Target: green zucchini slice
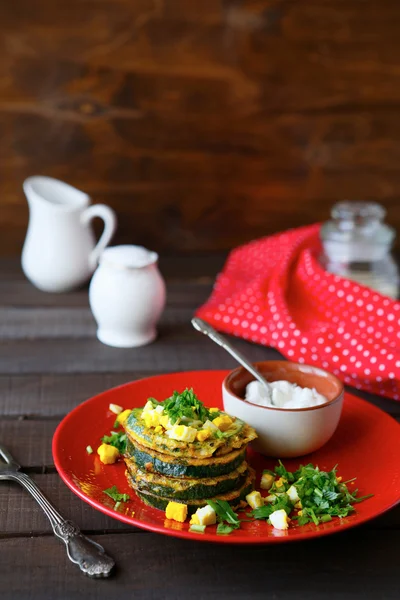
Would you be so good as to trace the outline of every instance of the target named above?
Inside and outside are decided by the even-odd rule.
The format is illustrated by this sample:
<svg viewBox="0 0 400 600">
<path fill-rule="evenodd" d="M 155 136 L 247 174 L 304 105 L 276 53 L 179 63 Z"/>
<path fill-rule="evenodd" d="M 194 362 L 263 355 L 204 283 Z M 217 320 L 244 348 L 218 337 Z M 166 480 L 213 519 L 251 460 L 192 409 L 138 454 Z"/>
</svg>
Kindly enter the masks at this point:
<svg viewBox="0 0 400 600">
<path fill-rule="evenodd" d="M 126 464 L 132 481 L 138 491 L 172 499 L 188 501 L 208 498 L 225 493 L 240 488 L 246 479 L 248 474 L 248 465 L 244 461 L 237 469 L 226 475 L 215 477 L 199 479 L 181 478 L 173 478 L 158 474 L 143 471 L 137 467 L 132 459 L 125 459 Z"/>
<path fill-rule="evenodd" d="M 193 458 L 182 458 L 160 453 L 154 450 L 146 448 L 135 442 L 128 440 L 127 448 L 125 456 L 133 459 L 139 468 L 146 471 L 155 472 L 172 477 L 204 478 L 211 477 L 218 477 L 230 473 L 241 465 L 245 459 L 246 453 L 246 448 L 240 448 L 222 456 L 199 459 Z"/>
<path fill-rule="evenodd" d="M 199 508 L 207 504 L 206 500 L 195 500 L 185 501 L 158 496 L 150 493 L 137 490 L 137 489 L 130 476 L 127 473 L 128 482 L 134 490 L 139 498 L 147 505 L 160 510 L 165 510 L 168 504 L 171 500 L 185 504 L 188 506 L 188 515 L 192 515 Z M 248 475 L 245 481 L 239 489 L 235 490 L 209 498 L 211 500 L 225 500 L 234 508 L 239 506 L 242 500 L 254 489 L 255 471 L 249 467 L 248 471 Z"/>
<path fill-rule="evenodd" d="M 211 437 L 202 442 L 196 441 L 190 443 L 171 439 L 163 433 L 156 433 L 154 428 L 147 428 L 141 418 L 142 408 L 132 410 L 128 418 L 124 423 L 123 427 L 131 440 L 147 448 L 153 449 L 164 454 L 168 454 L 178 457 L 201 458 L 226 454 L 235 449 L 241 448 L 257 437 L 255 430 L 240 419 L 235 419 L 236 429 L 227 436 L 219 438 Z"/>
</svg>

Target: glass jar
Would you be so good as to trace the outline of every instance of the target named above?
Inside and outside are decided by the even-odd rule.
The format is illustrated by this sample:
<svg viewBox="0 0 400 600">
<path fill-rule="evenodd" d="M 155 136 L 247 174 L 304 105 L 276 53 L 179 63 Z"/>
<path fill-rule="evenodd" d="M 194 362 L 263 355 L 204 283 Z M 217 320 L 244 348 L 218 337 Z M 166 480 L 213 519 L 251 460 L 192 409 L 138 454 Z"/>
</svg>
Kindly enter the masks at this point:
<svg viewBox="0 0 400 600">
<path fill-rule="evenodd" d="M 352 280 L 377 291 L 384 295 L 394 298 L 398 297 L 399 273 L 397 266 L 390 253 L 391 248 L 396 235 L 394 229 L 383 222 L 386 212 L 382 206 L 373 202 L 347 201 L 334 204 L 331 213 L 333 219 L 323 224 L 320 234 L 324 250 L 320 260 L 325 269 L 330 272 Z"/>
</svg>

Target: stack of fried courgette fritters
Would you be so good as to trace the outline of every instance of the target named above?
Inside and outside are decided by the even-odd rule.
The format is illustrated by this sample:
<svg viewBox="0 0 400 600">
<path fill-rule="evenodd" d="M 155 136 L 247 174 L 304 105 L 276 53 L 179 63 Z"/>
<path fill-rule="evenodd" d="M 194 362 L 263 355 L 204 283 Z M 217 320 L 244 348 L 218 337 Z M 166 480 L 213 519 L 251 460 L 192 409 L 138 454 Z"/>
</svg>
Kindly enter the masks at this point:
<svg viewBox="0 0 400 600">
<path fill-rule="evenodd" d="M 246 449 L 249 442 L 257 437 L 254 429 L 238 419 L 235 419 L 235 434 L 228 437 L 212 437 L 202 442 L 198 441 L 190 442 L 171 440 L 164 431 L 160 432 L 146 426 L 141 416 L 142 409 L 134 409 L 124 424 L 124 428 L 128 438 L 125 461 L 127 467 L 126 474 L 129 483 L 141 500 L 157 509 L 164 510 L 170 501 L 187 504 L 189 515 L 206 504 L 206 500 L 225 500 L 236 508 L 254 486 L 255 473 L 246 461 Z"/>
</svg>

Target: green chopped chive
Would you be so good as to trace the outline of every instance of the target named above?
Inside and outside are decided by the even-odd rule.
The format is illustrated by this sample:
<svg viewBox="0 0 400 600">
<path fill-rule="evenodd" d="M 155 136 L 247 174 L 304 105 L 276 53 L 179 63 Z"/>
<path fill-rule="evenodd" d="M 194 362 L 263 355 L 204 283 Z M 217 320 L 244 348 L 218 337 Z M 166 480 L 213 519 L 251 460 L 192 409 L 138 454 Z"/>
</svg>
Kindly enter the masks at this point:
<svg viewBox="0 0 400 600">
<path fill-rule="evenodd" d="M 87 455 L 88 453 L 89 455 L 93 453 L 93 450 L 91 446 L 89 444 L 86 448 Z"/>
<path fill-rule="evenodd" d="M 129 494 L 121 493 L 120 493 L 115 485 L 110 488 L 103 490 L 103 493 L 107 495 L 116 502 L 126 502 L 131 499 L 130 498 Z"/>
<path fill-rule="evenodd" d="M 328 514 L 325 514 L 320 517 L 320 522 L 324 523 L 328 522 L 332 520 L 332 516 Z"/>
<path fill-rule="evenodd" d="M 358 490 L 349 491 L 345 483 L 338 481 L 336 472 L 337 464 L 330 472 L 322 471 L 312 464 L 302 465 L 294 472 L 288 472 L 280 460 L 275 469 L 275 476 L 283 477 L 295 485 L 302 506 L 301 514 L 295 514 L 292 518 L 301 526 L 311 522 L 317 525 L 331 521 L 333 517 L 344 518 L 356 510 L 351 506 L 372 496 L 357 497 Z M 272 502 L 254 510 L 248 515 L 256 519 L 268 520 L 271 513 L 283 508 L 289 516 L 295 507 L 286 493 L 276 495 Z M 276 481 L 270 490 L 276 491 Z M 355 480 L 350 478 L 349 482 Z"/>
<path fill-rule="evenodd" d="M 118 429 L 120 427 L 120 423 L 119 423 L 118 419 L 116 419 L 113 425 L 114 430 L 115 429 Z"/>
<path fill-rule="evenodd" d="M 216 535 L 229 535 L 235 528 L 232 526 L 222 522 L 218 524 L 216 533 L 218 534 Z"/>
<path fill-rule="evenodd" d="M 120 454 L 124 454 L 126 449 L 127 439 L 127 435 L 123 431 L 119 432 L 111 431 L 111 435 L 109 436 L 104 435 L 101 439 L 102 442 L 113 446 L 117 448 Z"/>
<path fill-rule="evenodd" d="M 115 503 L 114 508 L 115 511 L 118 510 L 119 506 L 121 505 L 121 501 L 119 501 Z"/>
<path fill-rule="evenodd" d="M 197 533 L 204 533 L 206 528 L 206 526 L 204 525 L 192 524 L 189 529 L 189 531 Z"/>
</svg>

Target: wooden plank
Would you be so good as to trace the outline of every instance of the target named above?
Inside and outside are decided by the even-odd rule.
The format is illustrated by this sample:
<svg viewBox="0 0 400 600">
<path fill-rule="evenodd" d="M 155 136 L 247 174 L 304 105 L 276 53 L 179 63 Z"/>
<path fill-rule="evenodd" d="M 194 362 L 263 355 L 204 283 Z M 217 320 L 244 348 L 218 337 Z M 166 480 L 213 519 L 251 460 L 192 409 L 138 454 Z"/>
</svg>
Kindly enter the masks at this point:
<svg viewBox="0 0 400 600">
<path fill-rule="evenodd" d="M 159 258 L 159 267 L 171 291 L 172 298 L 180 298 L 182 289 L 189 289 L 193 295 L 197 289 L 202 290 L 204 286 L 209 289 L 213 282 L 215 276 L 222 268 L 227 256 L 227 252 L 216 252 L 212 253 L 198 253 L 193 255 L 171 254 L 162 254 Z M 25 284 L 25 288 L 19 288 L 25 295 L 32 291 L 37 292 L 36 299 L 30 304 L 40 306 L 49 298 L 58 306 L 62 306 L 64 299 L 74 295 L 81 299 L 76 301 L 79 306 L 83 298 L 87 297 L 87 286 L 79 290 L 70 293 L 56 294 L 41 292 L 28 282 L 21 268 L 19 256 L 13 255 L 0 256 L 0 272 L 2 276 L 0 284 L 10 286 Z"/>
<path fill-rule="evenodd" d="M 209 2 L 201 8 L 198 0 L 179 0 L 152 6 L 144 0 L 133 3 L 125 0 L 60 3 L 38 0 L 32 15 L 29 0 L 17 0 L 0 6 L 0 22 L 4 31 L 2 61 L 0 68 L 0 152 L 2 156 L 0 167 L 2 223 L 0 253 L 20 253 L 28 217 L 20 183 L 31 173 L 42 172 L 64 179 L 90 192 L 96 201 L 110 202 L 119 213 L 118 241 L 140 242 L 162 251 L 191 252 L 229 248 L 250 239 L 293 226 L 327 218 L 330 205 L 339 198 L 373 197 L 387 205 L 393 225 L 399 229 L 400 215 L 397 196 L 400 128 L 397 116 L 400 91 L 398 26 L 400 10 L 397 0 L 380 1 L 338 0 L 303 2 Z"/>
<path fill-rule="evenodd" d="M 47 534 L 53 532 L 48 519 L 32 497 L 16 483 L 2 482 L 0 488 L 0 537 L 9 537 L 22 534 L 35 535 Z M 48 498 L 58 509 L 64 517 L 71 520 L 82 529 L 89 531 L 135 530 L 130 527 L 95 510 L 72 493 L 56 474 L 41 475 L 33 474 L 31 476 Z"/>
<path fill-rule="evenodd" d="M 49 466 L 53 466 L 53 460 L 51 450 L 51 443 L 54 432 L 58 424 L 58 420 L 0 420 L 0 438 L 1 442 L 10 452 L 19 463 L 24 467 L 42 469 Z"/>
<path fill-rule="evenodd" d="M 297 544 L 254 547 L 204 544 L 196 541 L 187 541 L 151 534 L 114 534 L 93 536 L 117 561 L 117 571 L 113 579 L 107 582 L 90 580 L 82 576 L 78 569 L 67 561 L 64 547 L 52 537 L 0 539 L 0 593 L 3 598 L 17 600 L 38 600 L 44 598 L 78 600 L 84 597 L 88 600 L 109 600 L 110 596 L 126 599 L 136 596 L 142 600 L 168 599 L 187 600 L 189 594 L 200 600 L 219 600 L 223 598 L 244 598 L 265 599 L 266 593 L 281 600 L 320 600 L 324 598 L 347 600 L 376 599 L 397 600 L 399 589 L 398 574 L 398 557 L 399 531 L 372 531 L 366 529 L 356 532 L 348 532 L 303 544 L 301 548 Z M 371 553 L 371 548 L 380 549 Z"/>
<path fill-rule="evenodd" d="M 51 533 L 51 526 L 40 508 L 27 492 L 15 483 L 3 482 L 0 486 L 0 538 L 21 535 L 39 535 Z M 61 480 L 57 473 L 43 475 L 39 474 L 31 474 L 33 478 L 45 494 L 66 518 L 70 519 L 85 531 L 116 531 L 126 530 L 130 531 L 134 529 L 95 510 L 72 493 Z M 400 505 L 366 525 L 370 529 L 389 529 L 400 528 Z"/>
<path fill-rule="evenodd" d="M 17 375 L 11 377 L 5 376 L 0 376 L 0 395 L 1 401 L 0 414 L 9 417 L 24 417 L 35 418 L 46 417 L 59 418 L 87 399 L 108 389 L 130 381 L 142 378 L 152 373 L 146 372 L 142 373 L 134 372 L 132 373 L 121 373 L 109 374 L 105 373 L 66 375 L 48 375 L 44 374 L 23 376 Z"/>
<path fill-rule="evenodd" d="M 216 367 L 230 369 L 236 366 L 234 359 L 203 336 L 195 332 L 188 322 L 184 325 L 179 324 L 175 326 L 160 328 L 159 337 L 154 343 L 140 348 L 124 349 L 107 347 L 95 339 L 42 339 L 39 344 L 34 340 L 4 340 L 0 347 L 0 374 L 10 374 L 68 373 L 101 372 L 164 372 L 186 370 L 212 369 Z M 242 351 L 253 361 L 282 357 L 277 351 L 248 343 L 238 339 L 234 343 Z"/>
<path fill-rule="evenodd" d="M 89 308 L 72 307 L 64 308 L 49 307 L 45 308 L 8 307 L 4 308 L 0 307 L 0 339 L 7 340 L 72 339 L 79 340 L 87 338 L 91 339 L 95 338 L 97 327 Z M 160 320 L 160 328 L 168 330 L 190 322 L 196 307 L 186 307 L 172 308 L 167 306 Z"/>
<path fill-rule="evenodd" d="M 140 372 L 133 371 L 126 373 L 87 373 L 70 375 L 50 374 L 0 376 L 0 415 L 16 418 L 24 417 L 35 418 L 46 417 L 59 418 L 83 401 L 107 389 L 141 378 L 159 374 L 159 372 L 144 371 Z M 365 399 L 394 417 L 400 420 L 400 403 L 386 398 L 377 397 L 362 391 L 348 388 L 348 391 Z"/>
</svg>

